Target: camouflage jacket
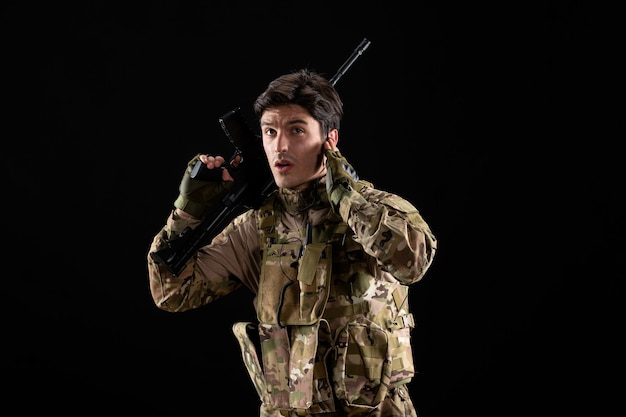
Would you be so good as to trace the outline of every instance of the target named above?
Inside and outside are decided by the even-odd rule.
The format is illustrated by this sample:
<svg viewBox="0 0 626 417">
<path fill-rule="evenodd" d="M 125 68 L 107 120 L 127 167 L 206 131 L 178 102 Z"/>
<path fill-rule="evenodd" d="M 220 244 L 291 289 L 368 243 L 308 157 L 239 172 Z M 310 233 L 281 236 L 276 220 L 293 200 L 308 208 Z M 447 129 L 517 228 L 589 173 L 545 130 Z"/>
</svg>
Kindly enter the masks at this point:
<svg viewBox="0 0 626 417">
<path fill-rule="evenodd" d="M 181 273 L 174 276 L 148 256 L 150 288 L 154 302 L 163 310 L 177 312 L 201 307 L 243 286 L 254 292 L 258 323 L 236 323 L 233 328 L 241 347 L 244 361 L 266 410 L 295 410 L 307 414 L 334 412 L 337 407 L 376 407 L 392 387 L 410 382 L 414 372 L 410 335 L 414 322 L 409 309 L 408 286 L 422 278 L 432 263 L 438 245 L 430 229 L 414 206 L 396 195 L 375 189 L 369 182 L 359 181 L 358 187 L 342 197 L 337 215 L 330 207 L 323 177 L 318 184 L 304 191 L 278 189 L 258 210 L 250 210 L 238 216 L 218 235 L 192 258 Z M 150 252 L 163 248 L 169 240 L 188 226 L 195 227 L 200 221 L 189 222 L 179 218 L 172 212 L 165 226 L 153 239 Z M 258 353 L 253 339 L 261 344 Z"/>
</svg>

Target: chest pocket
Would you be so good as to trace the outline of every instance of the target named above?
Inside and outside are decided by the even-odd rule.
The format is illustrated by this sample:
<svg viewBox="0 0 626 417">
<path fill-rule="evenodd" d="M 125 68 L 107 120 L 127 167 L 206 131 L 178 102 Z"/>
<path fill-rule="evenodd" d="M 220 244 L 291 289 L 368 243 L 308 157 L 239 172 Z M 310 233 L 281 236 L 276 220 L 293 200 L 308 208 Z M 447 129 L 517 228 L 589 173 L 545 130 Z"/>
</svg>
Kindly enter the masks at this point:
<svg viewBox="0 0 626 417">
<path fill-rule="evenodd" d="M 298 244 L 272 244 L 264 251 L 263 262 L 258 294 L 257 313 L 260 323 L 277 324 L 281 326 L 294 325 L 309 325 L 318 322 L 322 315 L 328 298 L 332 263 L 332 245 L 328 243 L 311 243 L 305 246 Z"/>
</svg>

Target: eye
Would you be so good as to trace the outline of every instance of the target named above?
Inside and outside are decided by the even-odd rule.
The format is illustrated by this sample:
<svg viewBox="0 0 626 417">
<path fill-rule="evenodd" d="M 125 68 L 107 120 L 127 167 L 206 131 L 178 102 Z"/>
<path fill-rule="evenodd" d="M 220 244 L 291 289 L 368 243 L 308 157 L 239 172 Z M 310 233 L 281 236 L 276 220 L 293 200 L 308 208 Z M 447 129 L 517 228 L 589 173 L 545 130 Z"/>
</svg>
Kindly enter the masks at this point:
<svg viewBox="0 0 626 417">
<path fill-rule="evenodd" d="M 275 129 L 271 128 L 266 128 L 264 131 L 264 135 L 269 136 L 274 136 L 276 133 Z"/>
<path fill-rule="evenodd" d="M 304 129 L 303 129 L 299 127 L 295 127 L 293 130 L 293 132 L 297 134 L 301 134 L 304 133 Z"/>
</svg>

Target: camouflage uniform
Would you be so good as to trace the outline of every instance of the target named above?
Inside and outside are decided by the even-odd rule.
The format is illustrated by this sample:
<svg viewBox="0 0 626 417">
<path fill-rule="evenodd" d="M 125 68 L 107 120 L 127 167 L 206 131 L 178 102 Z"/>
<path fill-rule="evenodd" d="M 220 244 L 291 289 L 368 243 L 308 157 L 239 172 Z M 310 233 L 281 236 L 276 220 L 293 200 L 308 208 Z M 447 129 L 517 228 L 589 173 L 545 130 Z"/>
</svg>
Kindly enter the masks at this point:
<svg viewBox="0 0 626 417">
<path fill-rule="evenodd" d="M 174 276 L 148 256 L 150 287 L 155 304 L 165 311 L 178 312 L 203 306 L 243 286 L 254 292 L 258 323 L 235 323 L 233 329 L 242 350 L 242 357 L 261 400 L 260 417 L 300 416 L 304 415 L 402 417 L 417 416 L 406 386 L 414 374 L 410 335 L 415 322 L 409 310 L 408 285 L 420 280 L 431 265 L 436 249 L 436 240 L 415 207 L 398 196 L 373 188 L 371 183 L 360 181 L 338 197 L 336 204 L 330 204 L 323 177 L 319 183 L 303 191 L 278 189 L 259 210 L 250 210 L 238 216 L 208 245 L 201 249 L 180 274 Z M 194 227 L 201 221 L 185 221 L 172 212 L 165 226 L 154 238 L 149 252 L 163 248 L 168 240 L 189 226 Z"/>
</svg>

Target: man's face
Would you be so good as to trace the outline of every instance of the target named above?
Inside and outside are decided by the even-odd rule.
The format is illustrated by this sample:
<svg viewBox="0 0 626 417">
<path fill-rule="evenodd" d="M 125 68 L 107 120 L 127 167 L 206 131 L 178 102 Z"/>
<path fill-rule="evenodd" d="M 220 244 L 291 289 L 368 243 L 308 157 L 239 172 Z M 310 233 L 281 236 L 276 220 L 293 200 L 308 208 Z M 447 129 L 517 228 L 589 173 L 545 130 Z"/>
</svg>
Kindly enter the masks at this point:
<svg viewBox="0 0 626 417">
<path fill-rule="evenodd" d="M 325 173 L 323 145 L 326 138 L 321 135 L 320 124 L 302 106 L 290 104 L 268 109 L 262 115 L 260 122 L 264 149 L 276 184 L 280 187 L 295 189 L 303 189 L 312 181 L 318 178 Z"/>
</svg>

